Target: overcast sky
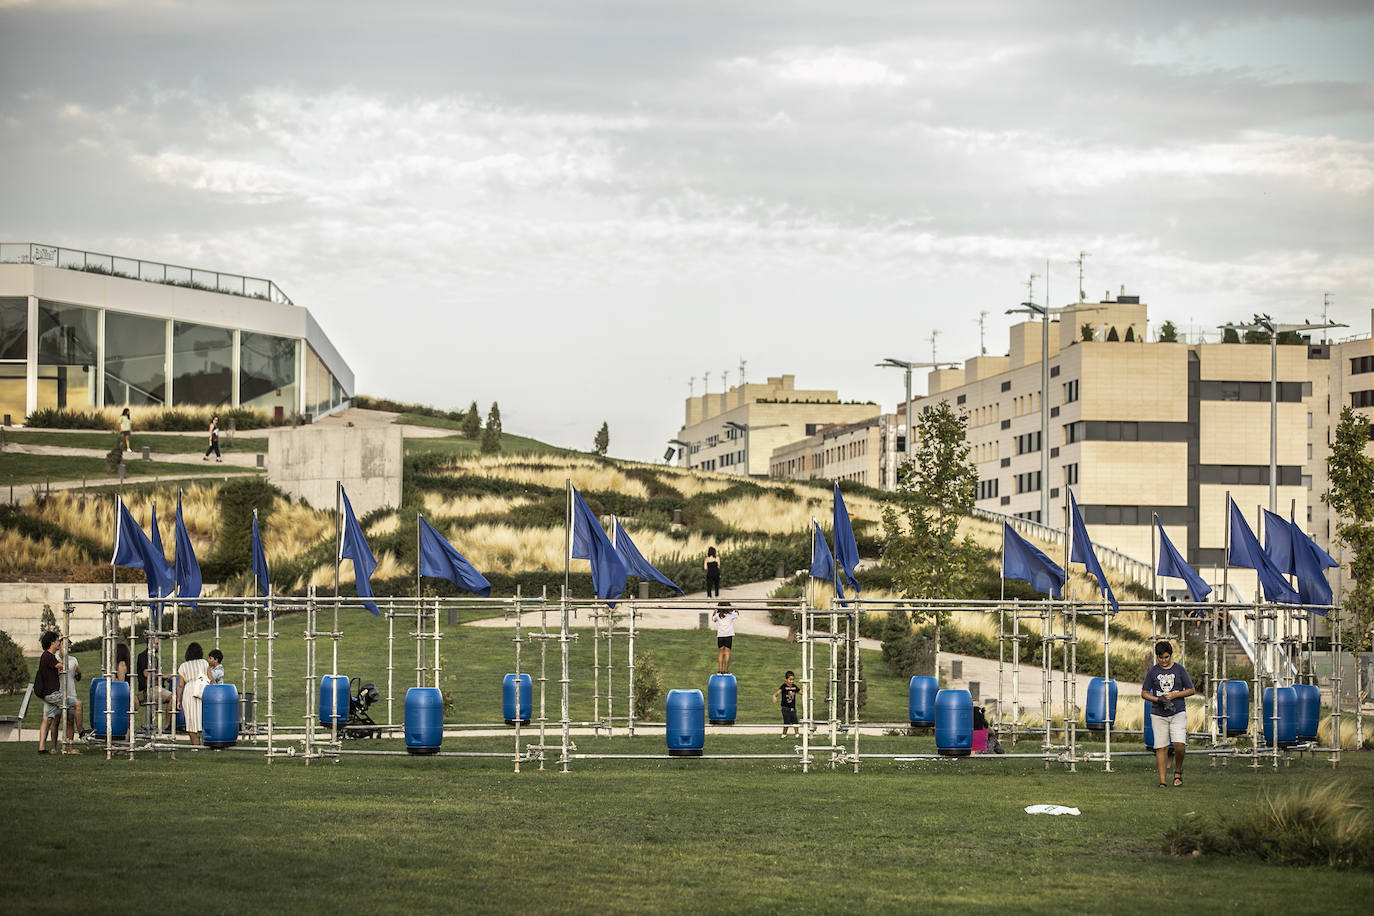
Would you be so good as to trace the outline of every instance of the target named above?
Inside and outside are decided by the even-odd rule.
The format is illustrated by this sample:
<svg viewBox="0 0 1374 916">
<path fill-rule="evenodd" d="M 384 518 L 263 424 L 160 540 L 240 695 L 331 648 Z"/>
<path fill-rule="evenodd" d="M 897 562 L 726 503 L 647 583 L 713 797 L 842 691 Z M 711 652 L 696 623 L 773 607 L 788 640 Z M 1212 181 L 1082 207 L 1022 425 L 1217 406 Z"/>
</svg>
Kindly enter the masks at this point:
<svg viewBox="0 0 1374 916">
<path fill-rule="evenodd" d="M 1204 327 L 1266 311 L 1285 321 L 1319 316 L 1330 292 L 1332 317 L 1367 335 L 1374 290 L 1374 9 L 1368 2 L 1219 0 L 1135 4 L 710 0 L 342 2 L 0 0 L 0 240 L 39 242 L 268 277 L 314 315 L 357 374 L 357 391 L 453 408 L 499 401 L 507 430 L 586 450 L 603 420 L 609 422 L 612 455 L 657 461 L 681 424 L 683 397 L 739 382 L 792 372 L 800 385 L 895 407 L 902 374 L 872 366 L 883 357 L 926 359 L 963 359 L 978 353 L 981 311 L 990 353 L 1006 352 L 1007 308 L 1022 300 L 1033 271 L 1035 299 L 1058 305 L 1078 299 L 1077 253 L 1087 251 L 1084 286 L 1091 300 L 1123 288 L 1151 305 L 1151 322 Z"/>
</svg>

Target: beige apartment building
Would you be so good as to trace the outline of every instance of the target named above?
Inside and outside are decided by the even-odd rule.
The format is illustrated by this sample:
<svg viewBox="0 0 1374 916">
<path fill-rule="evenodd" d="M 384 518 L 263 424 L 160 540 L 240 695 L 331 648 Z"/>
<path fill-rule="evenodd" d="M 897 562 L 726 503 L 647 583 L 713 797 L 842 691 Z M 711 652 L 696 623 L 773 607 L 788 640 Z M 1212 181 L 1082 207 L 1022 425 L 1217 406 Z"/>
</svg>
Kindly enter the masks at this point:
<svg viewBox="0 0 1374 916">
<path fill-rule="evenodd" d="M 852 424 L 877 415 L 877 405 L 870 402 L 841 402 L 837 391 L 796 389 L 794 374 L 768 378 L 765 383 L 746 383 L 721 392 L 686 398 L 684 423 L 672 443 L 679 466 L 756 477 L 768 476 L 772 454 L 777 447 L 814 435 L 824 426 Z"/>
<path fill-rule="evenodd" d="M 896 426 L 893 415 L 871 416 L 856 423 L 825 426 L 806 438 L 780 446 L 773 451 L 769 465 L 769 476 L 795 480 L 817 479 L 848 480 L 870 486 L 881 487 L 883 474 L 891 463 L 883 461 L 885 451 L 895 439 L 888 432 Z"/>
</svg>

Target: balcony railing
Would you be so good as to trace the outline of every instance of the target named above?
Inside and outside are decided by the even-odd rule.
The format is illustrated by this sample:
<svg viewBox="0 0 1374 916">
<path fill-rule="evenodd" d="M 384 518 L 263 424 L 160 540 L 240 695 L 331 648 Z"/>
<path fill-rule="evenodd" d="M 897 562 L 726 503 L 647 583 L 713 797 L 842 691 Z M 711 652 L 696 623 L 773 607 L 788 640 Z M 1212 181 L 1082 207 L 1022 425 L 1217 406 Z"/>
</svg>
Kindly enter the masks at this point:
<svg viewBox="0 0 1374 916">
<path fill-rule="evenodd" d="M 47 266 L 241 296 L 292 305 L 292 301 L 273 281 L 244 275 L 196 268 L 35 243 L 0 243 L 0 263 L 17 263 Z"/>
</svg>

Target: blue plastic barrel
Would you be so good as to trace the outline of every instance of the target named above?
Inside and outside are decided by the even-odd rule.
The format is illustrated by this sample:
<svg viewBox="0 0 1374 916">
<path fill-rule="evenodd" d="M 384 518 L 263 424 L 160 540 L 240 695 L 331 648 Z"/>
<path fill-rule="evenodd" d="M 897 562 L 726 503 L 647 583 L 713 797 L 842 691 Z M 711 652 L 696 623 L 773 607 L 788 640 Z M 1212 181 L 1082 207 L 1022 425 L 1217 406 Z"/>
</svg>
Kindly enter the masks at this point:
<svg viewBox="0 0 1374 916">
<path fill-rule="evenodd" d="M 1276 743 L 1280 748 L 1292 746 L 1297 740 L 1297 694 L 1293 687 L 1269 687 L 1264 690 L 1262 701 L 1263 734 L 1266 744 L 1272 746 Z M 1277 739 L 1274 734 L 1276 710 L 1277 712 Z"/>
<path fill-rule="evenodd" d="M 710 676 L 708 685 L 707 704 L 707 714 L 710 725 L 733 725 L 735 720 L 737 711 L 737 681 L 733 674 L 718 674 Z"/>
<path fill-rule="evenodd" d="M 913 676 L 909 684 L 909 721 L 912 726 L 932 726 L 935 722 L 935 700 L 939 690 L 937 678 L 929 676 Z"/>
<path fill-rule="evenodd" d="M 1103 731 L 1115 722 L 1118 693 L 1118 685 L 1116 681 L 1097 677 L 1090 679 L 1088 686 L 1085 713 L 1085 723 L 1088 730 Z"/>
<path fill-rule="evenodd" d="M 177 697 L 180 681 L 179 676 L 174 675 L 169 678 L 169 690 L 176 705 L 175 724 L 173 731 L 180 730 L 185 733 L 186 727 L 184 708 L 178 700 Z"/>
<path fill-rule="evenodd" d="M 1295 684 L 1293 688 L 1296 695 L 1296 738 L 1300 741 L 1316 741 L 1320 715 L 1320 691 L 1317 686 L 1310 684 Z"/>
<path fill-rule="evenodd" d="M 705 701 L 700 690 L 693 689 L 675 689 L 668 692 L 665 709 L 666 739 L 669 756 L 701 756 L 704 748 L 705 726 Z"/>
<path fill-rule="evenodd" d="M 404 733 L 407 752 L 417 755 L 435 754 L 440 750 L 442 739 L 443 699 L 439 689 L 432 687 L 413 687 L 408 690 L 405 697 Z"/>
<path fill-rule="evenodd" d="M 236 686 L 228 683 L 206 685 L 202 694 L 202 715 L 203 741 L 205 745 L 214 748 L 224 748 L 233 746 L 236 742 L 238 734 L 239 706 L 239 698 Z"/>
<path fill-rule="evenodd" d="M 938 691 L 935 702 L 935 737 L 937 752 L 945 756 L 966 756 L 971 753 L 973 732 L 973 706 L 970 691 L 962 689 L 945 689 Z"/>
<path fill-rule="evenodd" d="M 1247 733 L 1249 726 L 1249 691 L 1247 682 L 1236 680 L 1221 681 L 1218 688 L 1216 714 L 1218 731 L 1228 737 Z"/>
<path fill-rule="evenodd" d="M 108 689 L 112 712 L 109 724 L 109 733 L 112 738 L 124 738 L 128 732 L 130 704 L 130 685 L 126 682 L 114 681 L 101 677 L 92 680 L 89 693 L 89 704 L 87 712 L 96 736 L 100 738 L 106 738 L 107 713 L 106 708 L 107 703 L 106 694 Z"/>
<path fill-rule="evenodd" d="M 319 719 L 322 726 L 328 727 L 335 725 L 342 728 L 348 719 L 350 704 L 350 687 L 348 677 L 343 675 L 326 675 L 321 678 L 319 698 Z"/>
<path fill-rule="evenodd" d="M 513 673 L 508 673 L 503 679 L 503 718 L 506 725 L 514 725 L 516 718 L 516 684 L 517 676 Z M 519 676 L 519 719 L 522 726 L 531 722 L 532 701 L 532 677 L 522 672 Z"/>
</svg>

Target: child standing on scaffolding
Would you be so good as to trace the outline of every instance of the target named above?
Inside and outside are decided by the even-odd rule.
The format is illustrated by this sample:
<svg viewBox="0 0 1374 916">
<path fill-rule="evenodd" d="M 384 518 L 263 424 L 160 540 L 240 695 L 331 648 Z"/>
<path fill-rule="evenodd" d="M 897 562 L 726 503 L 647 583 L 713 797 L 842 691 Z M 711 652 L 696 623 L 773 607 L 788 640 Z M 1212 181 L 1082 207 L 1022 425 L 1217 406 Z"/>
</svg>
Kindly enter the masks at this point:
<svg viewBox="0 0 1374 916">
<path fill-rule="evenodd" d="M 717 629 L 718 663 L 718 674 L 729 674 L 730 658 L 735 627 L 735 621 L 740 614 L 727 602 L 721 602 L 713 612 L 711 618 Z"/>
</svg>

